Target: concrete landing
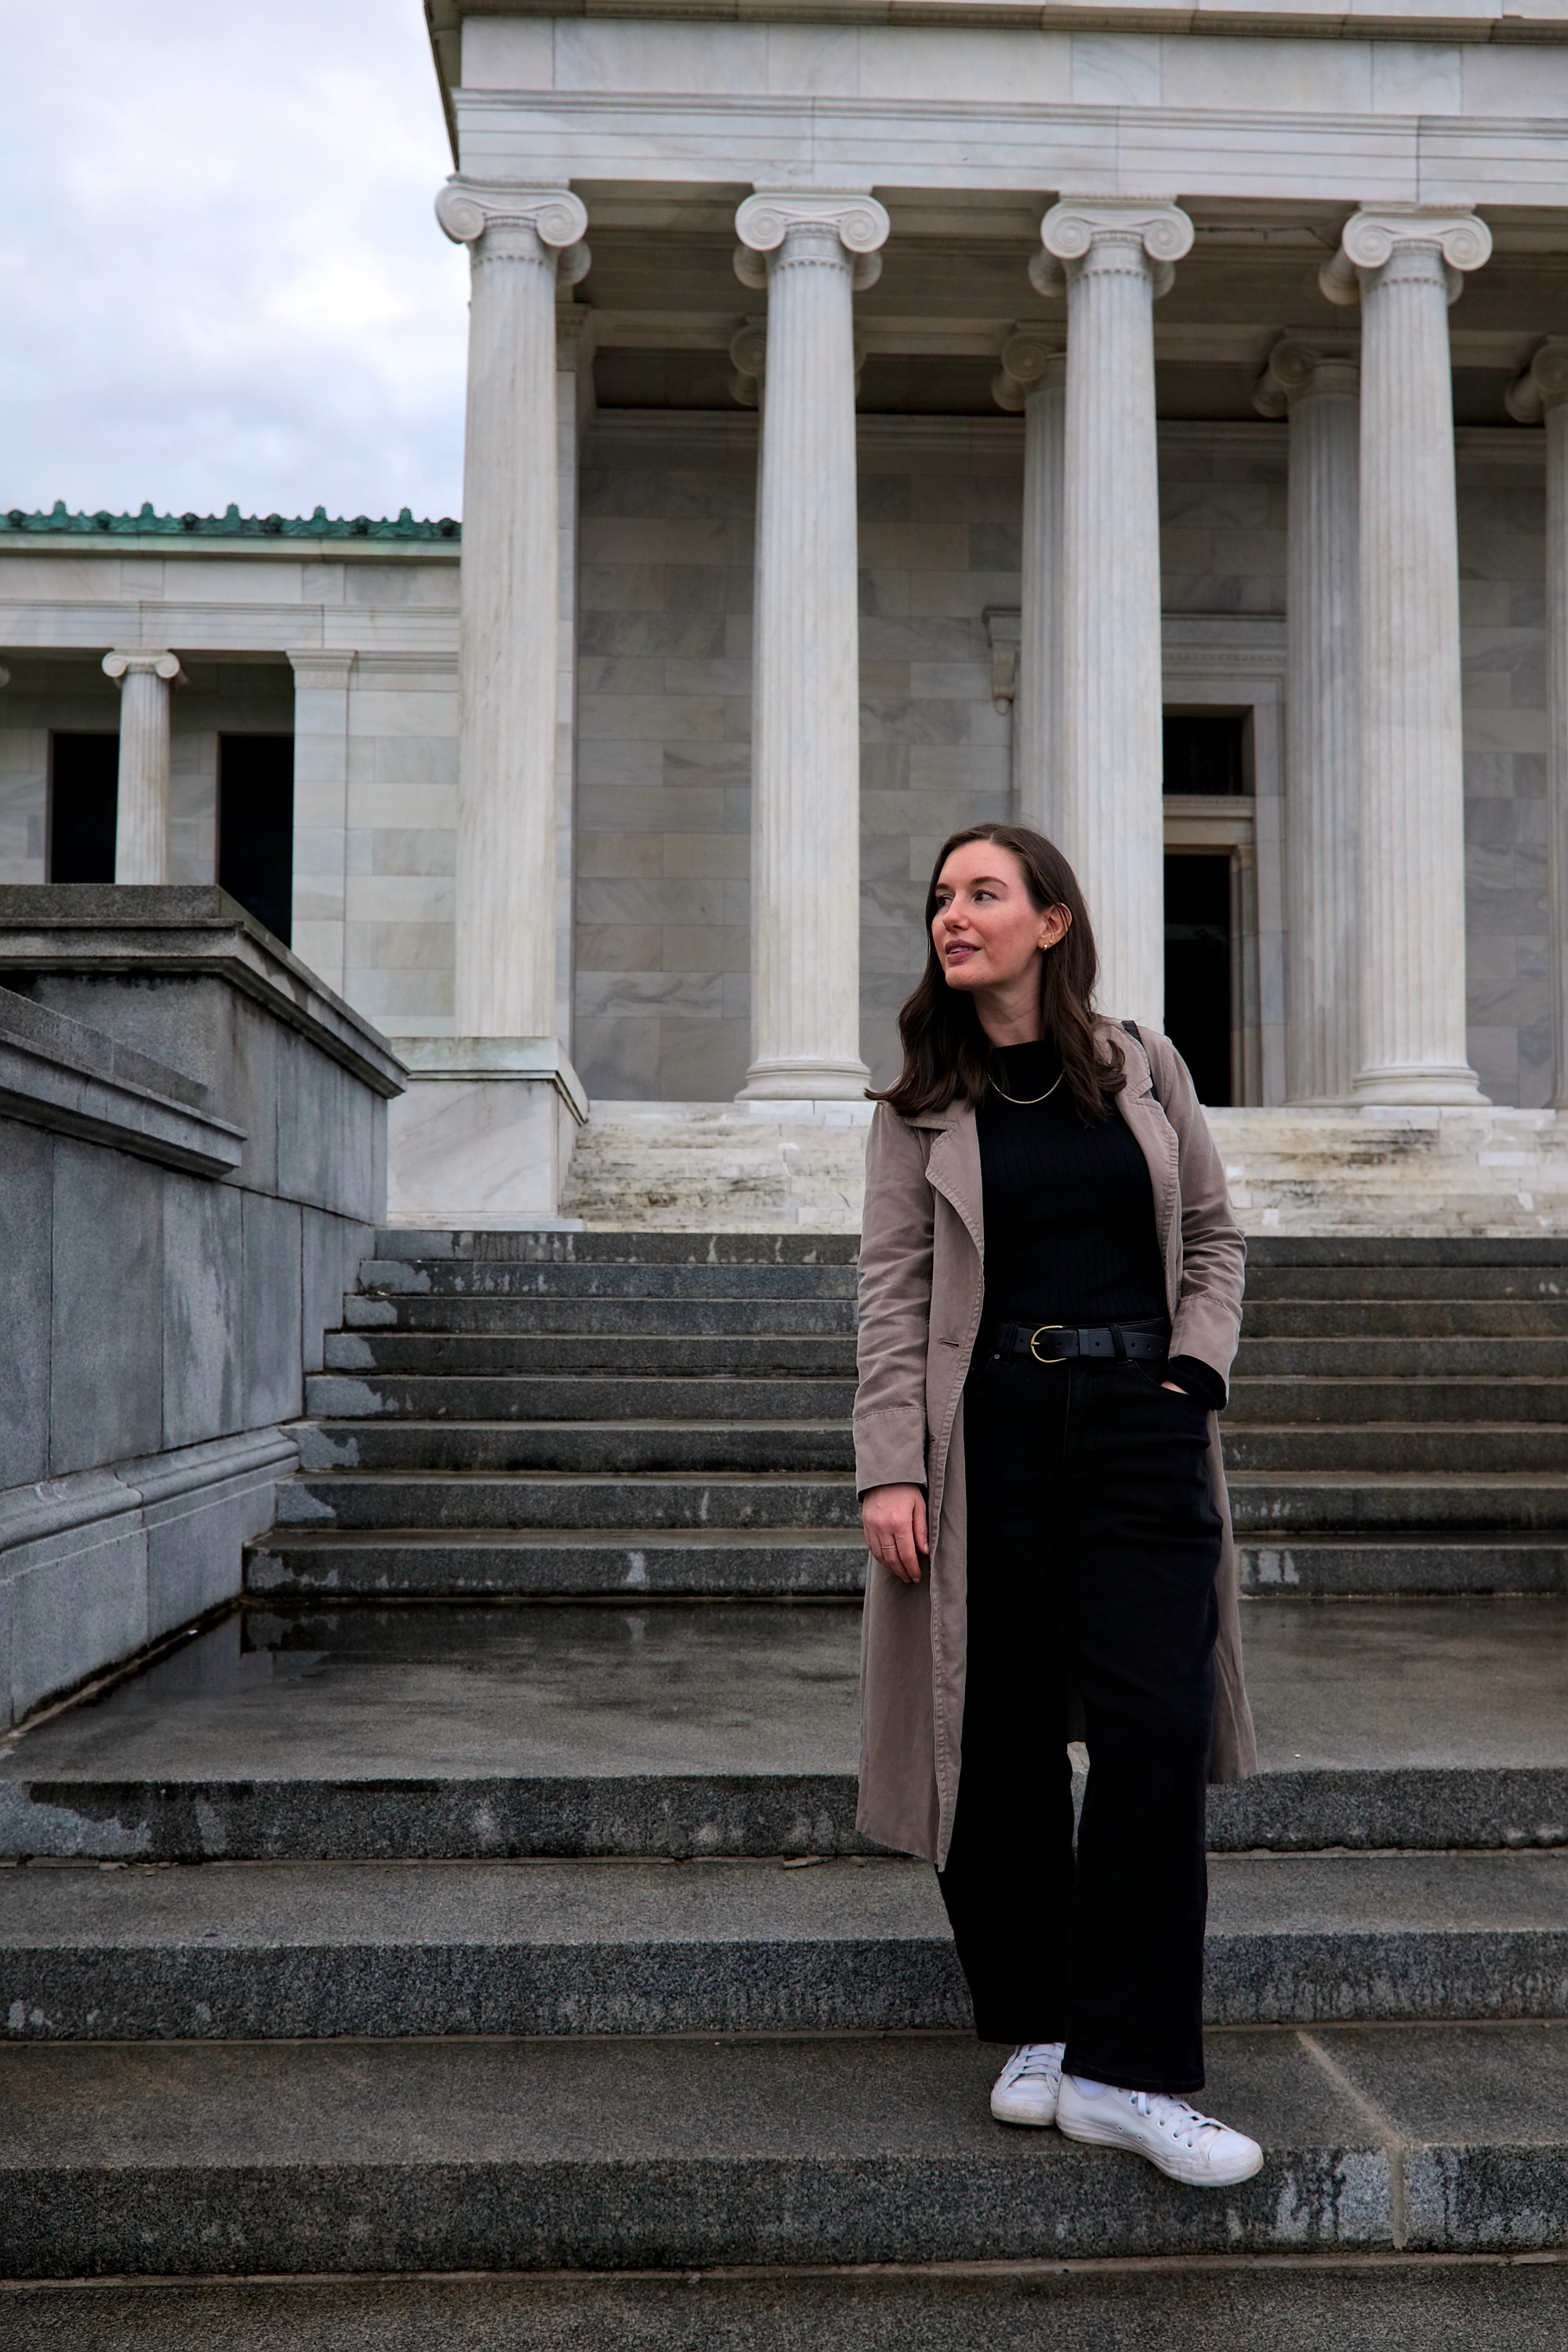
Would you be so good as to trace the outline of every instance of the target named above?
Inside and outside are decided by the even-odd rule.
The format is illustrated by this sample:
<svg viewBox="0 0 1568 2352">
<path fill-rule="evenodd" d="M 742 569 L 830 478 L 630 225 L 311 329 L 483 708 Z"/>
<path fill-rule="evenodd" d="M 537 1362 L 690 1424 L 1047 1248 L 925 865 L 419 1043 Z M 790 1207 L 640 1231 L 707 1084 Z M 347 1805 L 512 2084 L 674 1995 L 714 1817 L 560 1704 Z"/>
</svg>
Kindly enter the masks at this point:
<svg viewBox="0 0 1568 2352">
<path fill-rule="evenodd" d="M 105 1696 L 13 1737 L 0 1756 L 0 1853 L 103 1857 L 420 1858 L 538 1854 L 824 1853 L 852 1848 L 859 1612 L 852 1602 L 537 1604 L 247 1611 Z M 1211 1792 L 1210 1840 L 1219 1850 L 1559 1845 L 1568 1842 L 1568 1603 L 1558 1598 L 1341 1602 L 1249 1601 L 1243 1629 L 1263 1768 L 1249 1782 Z"/>
</svg>

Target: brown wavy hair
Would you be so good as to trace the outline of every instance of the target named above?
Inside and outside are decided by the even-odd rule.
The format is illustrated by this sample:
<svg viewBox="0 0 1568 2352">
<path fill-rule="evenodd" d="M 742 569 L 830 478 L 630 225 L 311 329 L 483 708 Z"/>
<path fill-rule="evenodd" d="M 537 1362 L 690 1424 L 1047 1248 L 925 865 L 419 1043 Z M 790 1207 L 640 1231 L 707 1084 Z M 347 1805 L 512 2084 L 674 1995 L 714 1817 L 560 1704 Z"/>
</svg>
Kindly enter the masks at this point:
<svg viewBox="0 0 1568 2352">
<path fill-rule="evenodd" d="M 927 961 L 924 972 L 898 1016 L 905 1066 L 892 1087 L 867 1093 L 906 1118 L 947 1108 L 957 1097 L 978 1104 L 991 1079 L 994 1053 L 969 992 L 949 987 L 931 934 L 942 868 L 957 847 L 985 841 L 1009 852 L 1020 866 L 1031 904 L 1039 911 L 1061 906 L 1072 919 L 1065 936 L 1040 958 L 1040 1010 L 1043 1034 L 1058 1045 L 1068 1092 L 1085 1127 L 1101 1122 L 1127 1081 L 1119 1042 L 1097 1040 L 1091 1008 L 1099 964 L 1090 919 L 1077 877 L 1064 855 L 1042 835 L 1026 827 L 990 823 L 951 835 L 937 855 L 926 897 Z"/>
</svg>

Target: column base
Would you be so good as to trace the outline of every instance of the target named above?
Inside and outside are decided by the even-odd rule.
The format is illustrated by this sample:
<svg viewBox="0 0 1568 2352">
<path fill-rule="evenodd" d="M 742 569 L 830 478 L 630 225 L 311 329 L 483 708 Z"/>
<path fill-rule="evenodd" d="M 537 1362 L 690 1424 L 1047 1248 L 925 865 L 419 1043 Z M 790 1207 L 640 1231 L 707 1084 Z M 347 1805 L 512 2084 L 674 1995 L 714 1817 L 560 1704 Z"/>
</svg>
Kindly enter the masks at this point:
<svg viewBox="0 0 1568 2352">
<path fill-rule="evenodd" d="M 555 1219 L 576 1136 L 589 1115 L 586 1096 L 558 1041 L 545 1038 L 421 1038 L 398 1040 L 394 1049 L 410 1071 L 407 1091 L 388 1108 L 388 1219 L 392 1223 L 433 1228 L 497 1228 Z"/>
<path fill-rule="evenodd" d="M 1356 1073 L 1349 1100 L 1352 1108 L 1388 1106 L 1451 1107 L 1485 1107 L 1489 1100 L 1480 1091 L 1478 1077 L 1466 1065 L 1374 1065 Z"/>
<path fill-rule="evenodd" d="M 861 1100 L 869 1083 L 869 1068 L 857 1059 L 807 1056 L 789 1057 L 762 1057 L 752 1063 L 737 1101 L 820 1100 Z"/>
</svg>

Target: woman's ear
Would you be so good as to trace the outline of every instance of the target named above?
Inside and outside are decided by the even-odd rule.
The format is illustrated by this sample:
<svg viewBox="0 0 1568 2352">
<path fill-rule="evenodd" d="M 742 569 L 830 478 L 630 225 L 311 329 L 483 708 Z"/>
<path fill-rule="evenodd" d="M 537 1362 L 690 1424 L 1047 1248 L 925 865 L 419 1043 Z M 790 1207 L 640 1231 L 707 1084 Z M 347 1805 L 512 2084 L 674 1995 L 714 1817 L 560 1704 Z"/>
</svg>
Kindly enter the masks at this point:
<svg viewBox="0 0 1568 2352">
<path fill-rule="evenodd" d="M 1045 909 L 1042 919 L 1039 943 L 1042 950 L 1048 950 L 1060 941 L 1070 929 L 1072 918 L 1069 909 L 1059 904 Z"/>
</svg>

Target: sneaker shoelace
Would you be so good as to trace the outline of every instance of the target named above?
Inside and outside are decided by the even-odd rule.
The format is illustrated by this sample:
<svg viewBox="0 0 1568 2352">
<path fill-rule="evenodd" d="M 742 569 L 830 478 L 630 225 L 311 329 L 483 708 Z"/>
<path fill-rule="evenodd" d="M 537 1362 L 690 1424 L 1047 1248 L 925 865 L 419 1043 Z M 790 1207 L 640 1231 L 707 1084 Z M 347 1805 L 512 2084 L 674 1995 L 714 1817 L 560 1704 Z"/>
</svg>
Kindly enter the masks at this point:
<svg viewBox="0 0 1568 2352">
<path fill-rule="evenodd" d="M 1014 2083 L 1030 2078 L 1037 2078 L 1048 2081 L 1059 2077 L 1061 2070 L 1061 2054 L 1058 2047 L 1051 2045 L 1024 2045 L 1010 2063 L 1009 2071 Z"/>
<path fill-rule="evenodd" d="M 1136 2112 L 1154 2122 L 1156 2126 L 1179 2144 L 1190 2149 L 1197 2146 L 1205 2132 L 1224 2130 L 1217 2120 L 1200 2114 L 1184 2102 L 1169 2095 L 1132 2092 L 1129 2095 Z"/>
</svg>

